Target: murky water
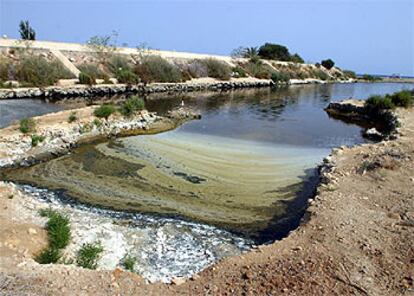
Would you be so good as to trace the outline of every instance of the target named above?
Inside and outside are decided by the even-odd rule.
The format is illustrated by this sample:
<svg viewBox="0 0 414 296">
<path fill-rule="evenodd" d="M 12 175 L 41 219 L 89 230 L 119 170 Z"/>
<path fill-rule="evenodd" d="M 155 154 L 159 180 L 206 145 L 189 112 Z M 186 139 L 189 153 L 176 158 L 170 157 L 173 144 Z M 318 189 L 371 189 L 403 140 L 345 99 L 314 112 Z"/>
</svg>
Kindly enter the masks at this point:
<svg viewBox="0 0 414 296">
<path fill-rule="evenodd" d="M 84 146 L 69 155 L 33 167 L 13 171 L 6 175 L 8 179 L 64 192 L 65 198 L 100 207 L 136 213 L 140 218 L 122 217 L 132 223 L 126 228 L 118 228 L 109 233 L 124 233 L 124 249 L 140 258 L 137 271 L 150 279 L 166 279 L 174 275 L 188 275 L 203 268 L 218 258 L 238 254 L 253 243 L 268 242 L 285 235 L 297 225 L 317 178 L 315 168 L 334 146 L 362 144 L 361 128 L 331 118 L 322 110 L 329 102 L 353 97 L 364 99 L 371 95 L 389 93 L 405 88 L 413 88 L 408 84 L 343 84 L 296 86 L 273 90 L 267 89 L 218 93 L 202 93 L 169 96 L 163 95 L 147 97 L 147 107 L 162 114 L 168 110 L 184 104 L 201 112 L 202 120 L 190 122 L 173 131 L 157 135 L 128 137 L 113 142 Z M 94 213 L 95 225 L 107 223 L 99 220 L 102 212 Z M 96 234 L 92 237 L 99 237 L 93 227 L 84 232 Z M 85 207 L 84 211 L 90 212 L 97 208 Z M 81 242 L 89 236 L 79 236 Z M 157 223 L 147 217 L 156 217 Z M 80 216 L 73 211 L 73 218 Z"/>
<path fill-rule="evenodd" d="M 31 117 L 59 111 L 64 109 L 64 106 L 46 102 L 38 99 L 20 99 L 16 100 L 0 100 L 0 128 L 6 127 L 14 122 L 27 117 Z"/>
</svg>

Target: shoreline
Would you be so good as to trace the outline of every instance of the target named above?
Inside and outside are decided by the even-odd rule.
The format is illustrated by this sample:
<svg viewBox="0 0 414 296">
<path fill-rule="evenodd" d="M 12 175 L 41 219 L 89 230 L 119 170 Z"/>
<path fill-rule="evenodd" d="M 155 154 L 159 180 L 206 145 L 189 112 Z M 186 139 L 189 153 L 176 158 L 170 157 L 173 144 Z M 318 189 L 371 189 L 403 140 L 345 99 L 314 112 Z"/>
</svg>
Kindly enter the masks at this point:
<svg viewBox="0 0 414 296">
<path fill-rule="evenodd" d="M 52 266 L 40 266 L 26 258 L 22 262 L 30 262 L 14 268 L 11 272 L 18 280 L 8 284 L 7 289 L 18 289 L 19 282 L 28 280 L 40 291 L 61 291 L 64 295 L 72 293 L 74 287 L 82 287 L 88 283 L 92 292 L 113 294 L 119 291 L 127 291 L 152 295 L 159 293 L 188 295 L 205 293 L 209 291 L 218 294 L 228 293 L 237 294 L 288 293 L 307 295 L 331 293 L 338 294 L 379 295 L 392 291 L 394 295 L 403 295 L 404 291 L 412 290 L 413 275 L 410 271 L 410 257 L 414 252 L 410 243 L 414 238 L 410 226 L 414 219 L 414 206 L 408 202 L 412 197 L 409 190 L 401 188 L 401 182 L 414 182 L 414 170 L 412 161 L 414 152 L 411 147 L 414 137 L 414 118 L 412 110 L 397 110 L 402 126 L 398 131 L 401 137 L 373 144 L 356 145 L 351 148 L 344 147 L 333 149 L 320 168 L 321 182 L 318 186 L 314 198 L 310 199 L 304 216 L 299 226 L 282 240 L 265 246 L 260 246 L 255 250 L 241 256 L 226 258 L 196 275 L 189 281 L 177 279 L 172 287 L 158 283 L 145 286 L 141 277 L 119 269 L 112 271 L 89 271 L 71 266 L 60 265 Z M 64 277 L 66 281 L 58 285 L 45 287 L 33 282 L 34 278 L 28 278 L 24 275 L 34 268 L 38 269 L 38 278 L 46 278 L 51 270 L 57 271 L 59 277 Z M 388 164 L 360 172 L 362 164 L 366 161 Z M 6 195 L 2 194 L 2 203 L 13 202 L 6 199 Z M 387 178 L 392 178 L 393 182 L 387 182 Z M 99 282 L 90 284 L 91 279 Z M 405 262 L 404 266 L 396 262 Z M 392 199 L 385 197 L 392 194 Z M 307 282 L 312 279 L 311 285 Z"/>
</svg>

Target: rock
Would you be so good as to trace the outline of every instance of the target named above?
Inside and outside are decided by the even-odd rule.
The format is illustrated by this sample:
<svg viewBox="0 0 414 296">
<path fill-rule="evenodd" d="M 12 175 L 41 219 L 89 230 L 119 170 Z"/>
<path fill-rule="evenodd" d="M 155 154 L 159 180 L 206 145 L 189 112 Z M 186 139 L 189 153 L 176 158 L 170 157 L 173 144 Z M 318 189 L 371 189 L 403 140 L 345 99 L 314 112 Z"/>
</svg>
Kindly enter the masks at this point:
<svg viewBox="0 0 414 296">
<path fill-rule="evenodd" d="M 383 138 L 384 136 L 383 134 L 379 132 L 376 128 L 373 128 L 369 129 L 364 132 L 364 136 L 369 139 L 375 140 L 379 140 Z"/>
<path fill-rule="evenodd" d="M 399 213 L 393 212 L 394 213 L 390 213 L 389 212 L 388 217 L 392 219 L 401 220 L 401 217 Z"/>
<path fill-rule="evenodd" d="M 29 228 L 28 231 L 28 233 L 32 235 L 36 235 L 37 233 L 37 231 L 33 228 Z"/>
<path fill-rule="evenodd" d="M 185 278 L 180 277 L 176 277 L 172 279 L 171 282 L 173 285 L 177 285 L 178 286 L 184 284 L 186 282 Z"/>
</svg>

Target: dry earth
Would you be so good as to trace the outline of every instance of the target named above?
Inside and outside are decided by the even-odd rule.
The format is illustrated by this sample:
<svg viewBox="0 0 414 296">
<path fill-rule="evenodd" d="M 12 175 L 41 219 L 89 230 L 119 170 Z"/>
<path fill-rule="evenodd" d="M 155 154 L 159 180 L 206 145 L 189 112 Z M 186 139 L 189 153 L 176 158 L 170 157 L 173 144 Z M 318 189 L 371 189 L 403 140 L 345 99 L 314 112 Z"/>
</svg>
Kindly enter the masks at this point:
<svg viewBox="0 0 414 296">
<path fill-rule="evenodd" d="M 24 198 L 9 185 L 0 183 L 0 295 L 7 295 L 413 295 L 414 265 L 414 111 L 400 110 L 399 114 L 402 122 L 401 135 L 397 140 L 349 148 L 336 149 L 331 158 L 336 168 L 325 177 L 330 181 L 319 187 L 316 197 L 311 201 L 301 226 L 284 239 L 267 246 L 263 246 L 240 257 L 227 258 L 186 281 L 178 279 L 172 284 L 147 284 L 137 275 L 118 269 L 111 271 L 92 271 L 65 265 L 39 265 L 31 259 L 46 243 L 46 232 L 21 215 Z"/>
</svg>

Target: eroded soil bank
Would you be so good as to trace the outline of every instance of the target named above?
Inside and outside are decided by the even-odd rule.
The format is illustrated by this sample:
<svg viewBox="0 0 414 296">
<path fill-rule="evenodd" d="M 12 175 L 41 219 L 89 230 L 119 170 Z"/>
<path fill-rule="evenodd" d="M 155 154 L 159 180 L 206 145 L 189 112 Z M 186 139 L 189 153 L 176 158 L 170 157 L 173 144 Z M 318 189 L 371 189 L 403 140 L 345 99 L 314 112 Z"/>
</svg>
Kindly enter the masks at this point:
<svg viewBox="0 0 414 296">
<path fill-rule="evenodd" d="M 323 176 L 324 183 L 319 186 L 316 197 L 311 201 L 301 226 L 283 240 L 237 257 L 228 258 L 203 271 L 188 281 L 177 280 L 175 285 L 147 284 L 137 275 L 118 269 L 111 271 L 91 271 L 64 265 L 39 265 L 33 261 L 32 256 L 46 245 L 45 231 L 16 213 L 23 213 L 24 198 L 14 192 L 12 186 L 2 183 L 0 188 L 1 224 L 1 290 L 3 294 L 22 295 L 43 295 L 48 294 L 75 295 L 134 295 L 138 294 L 157 295 L 261 295 L 273 294 L 300 295 L 409 295 L 413 290 L 414 250 L 413 246 L 414 204 L 412 189 L 414 185 L 414 112 L 401 109 L 398 113 L 402 125 L 399 139 L 373 144 L 366 144 L 352 148 L 336 149 L 326 161 L 328 168 Z"/>
</svg>

